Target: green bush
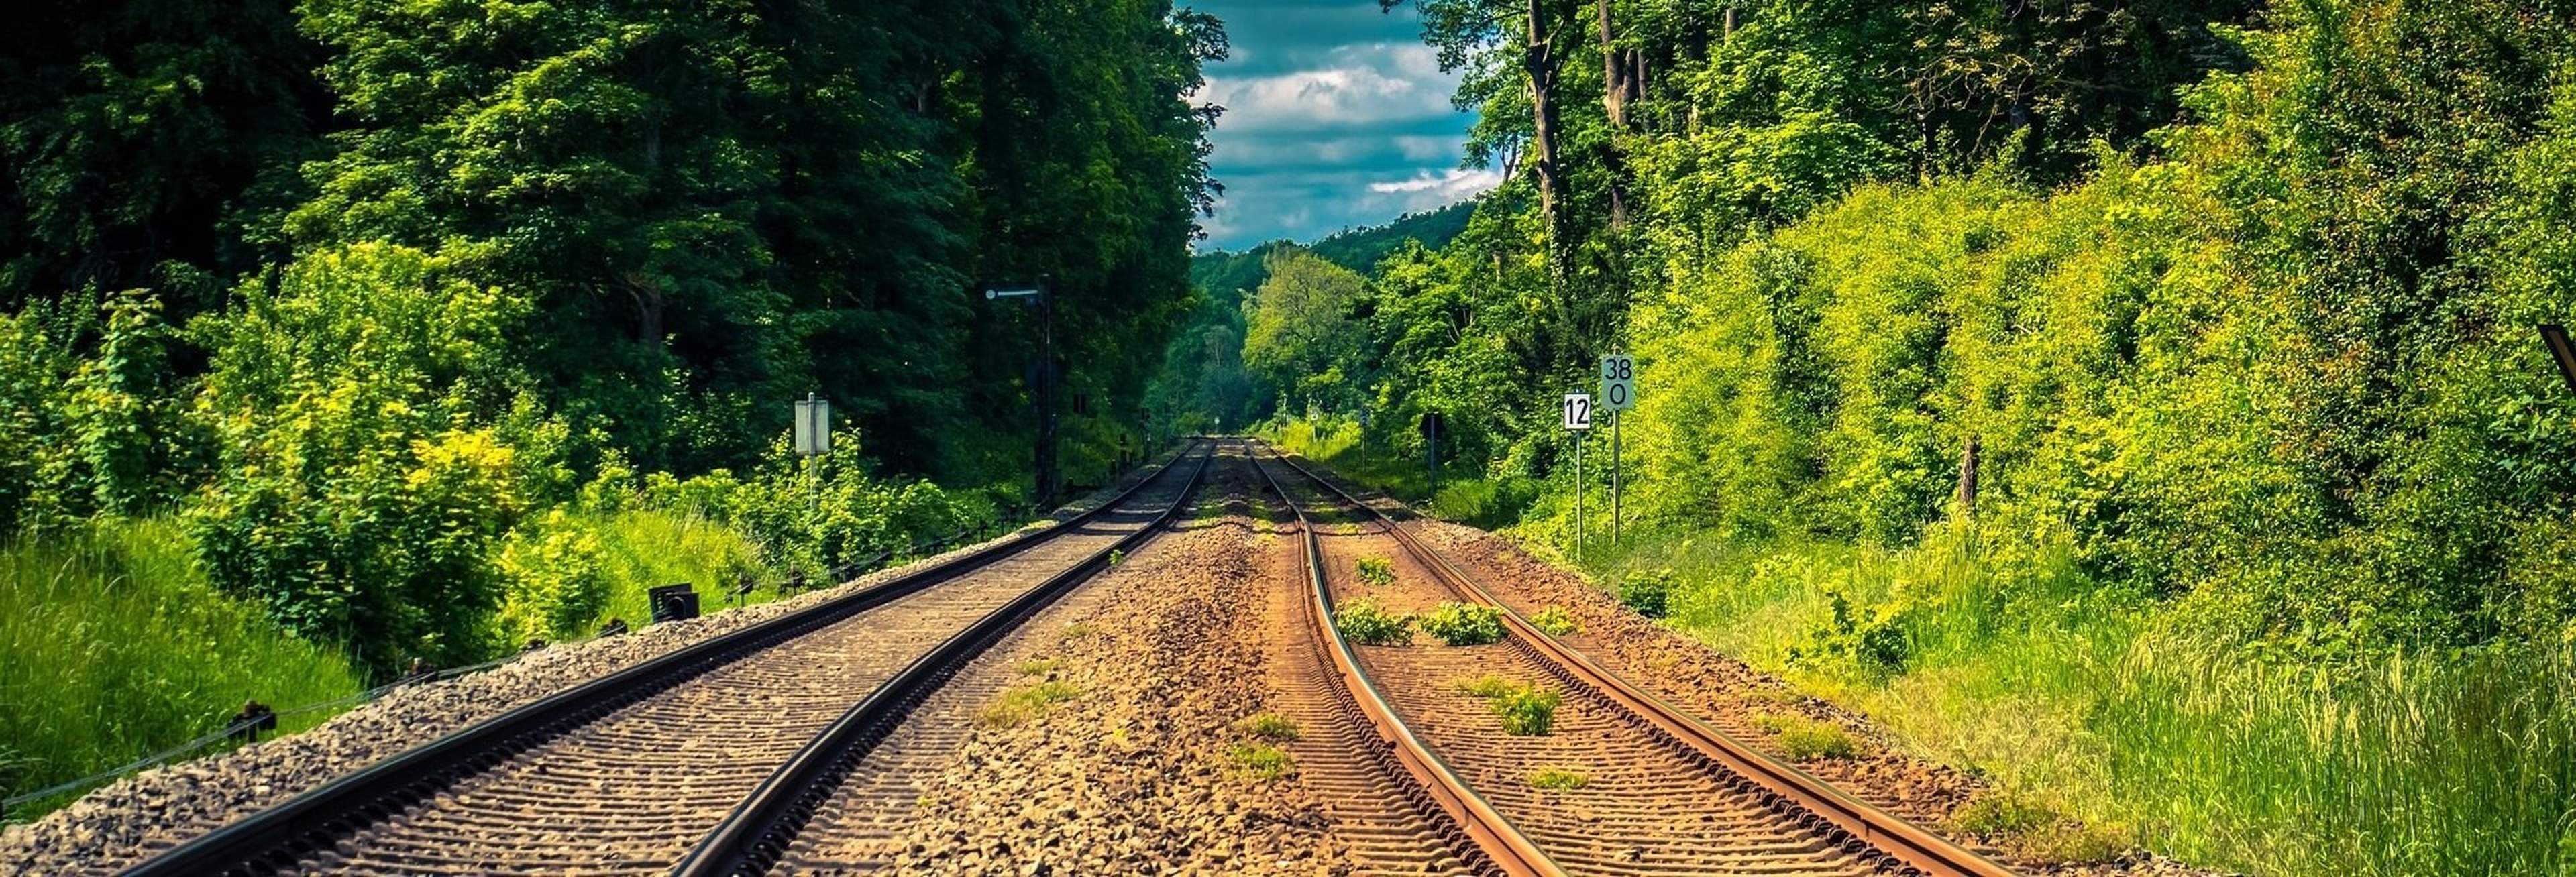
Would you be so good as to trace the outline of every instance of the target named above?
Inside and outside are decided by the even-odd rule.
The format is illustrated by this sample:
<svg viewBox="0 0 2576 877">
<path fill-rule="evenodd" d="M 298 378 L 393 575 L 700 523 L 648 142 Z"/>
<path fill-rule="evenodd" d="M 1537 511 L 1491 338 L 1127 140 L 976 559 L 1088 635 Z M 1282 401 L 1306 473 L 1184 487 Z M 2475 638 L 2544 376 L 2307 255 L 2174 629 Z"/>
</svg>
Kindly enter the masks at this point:
<svg viewBox="0 0 2576 877">
<path fill-rule="evenodd" d="M 1433 609 L 1418 616 L 1417 623 L 1421 630 L 1451 646 L 1468 646 L 1489 644 L 1500 640 L 1504 634 L 1500 611 L 1494 608 L 1455 602 L 1444 602 Z"/>
<path fill-rule="evenodd" d="M 1388 613 L 1374 600 L 1364 597 L 1341 602 L 1333 616 L 1336 629 L 1350 641 L 1367 645 L 1400 645 L 1410 642 L 1413 617 Z"/>
<path fill-rule="evenodd" d="M 191 326 L 214 355 L 195 410 L 218 440 L 219 474 L 185 515 L 209 578 L 224 589 L 258 599 L 270 617 L 306 638 L 344 644 L 380 678 L 396 674 L 414 657 L 445 667 L 468 663 L 494 651 L 489 620 L 508 586 L 496 559 L 501 542 L 531 506 L 570 493 L 569 474 L 556 459 L 565 431 L 536 410 L 524 375 L 511 366 L 510 330 L 528 310 L 524 302 L 454 277 L 448 263 L 399 246 L 361 245 L 310 254 L 280 270 L 274 284 L 250 282 L 237 289 L 234 306 Z"/>
<path fill-rule="evenodd" d="M 555 640 L 587 636 L 595 627 L 613 596 L 600 537 L 582 522 L 560 509 L 550 511 L 543 520 L 521 528 L 501 550 L 499 564 L 507 583 L 498 621 L 504 642 L 519 643 L 537 639 Z"/>
<path fill-rule="evenodd" d="M 1787 657 L 1793 664 L 1808 663 L 1837 659 L 1845 661 L 1865 673 L 1882 678 L 1905 670 L 1911 649 L 1905 627 L 1908 605 L 1900 602 L 1892 606 L 1882 606 L 1864 614 L 1855 608 L 1844 592 L 1838 589 L 1827 592 L 1828 617 L 1811 631 L 1809 645 L 1790 649 Z"/>
<path fill-rule="evenodd" d="M 1649 618 L 1662 618 L 1667 615 L 1672 584 L 1672 572 L 1667 569 L 1651 572 L 1632 572 L 1621 583 L 1618 595 L 1620 602 L 1639 614 Z"/>
</svg>

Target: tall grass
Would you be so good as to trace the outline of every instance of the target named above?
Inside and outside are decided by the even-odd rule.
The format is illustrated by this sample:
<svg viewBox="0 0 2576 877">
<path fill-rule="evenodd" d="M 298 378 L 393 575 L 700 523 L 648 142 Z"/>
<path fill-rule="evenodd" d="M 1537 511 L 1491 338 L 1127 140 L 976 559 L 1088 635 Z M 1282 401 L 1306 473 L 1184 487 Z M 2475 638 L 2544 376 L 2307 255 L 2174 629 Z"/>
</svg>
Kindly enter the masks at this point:
<svg viewBox="0 0 2576 877">
<path fill-rule="evenodd" d="M 327 700 L 357 692 L 360 680 L 343 655 L 295 638 L 263 619 L 256 609 L 219 593 L 208 584 L 180 527 L 167 520 L 103 520 L 64 534 L 18 542 L 0 551 L 0 685 L 0 797 L 39 788 L 123 763 L 218 728 L 250 698 L 280 708 Z"/>
<path fill-rule="evenodd" d="M 610 597 L 600 623 L 611 617 L 623 619 L 631 626 L 641 627 L 651 616 L 647 593 L 651 587 L 682 582 L 694 585 L 704 611 L 713 612 L 725 605 L 726 593 L 742 576 L 750 575 L 767 585 L 775 585 L 778 577 L 761 562 L 759 546 L 743 531 L 691 513 L 630 509 L 585 522 L 599 533 L 603 557 L 602 572 L 610 584 Z M 756 590 L 747 603 L 764 602 L 779 596 L 773 586 Z"/>
<path fill-rule="evenodd" d="M 1597 572 L 1612 580 L 1638 569 L 1672 568 L 1677 582 L 1672 623 L 1706 642 L 1875 716 L 1928 755 L 1981 768 L 2018 793 L 2198 864 L 2278 875 L 2576 875 L 2576 643 L 2558 642 L 2440 654 L 2390 655 L 2330 667 L 2279 662 L 2173 632 L 2168 607 L 2150 597 L 2101 593 L 2060 552 L 1991 560 L 1966 540 L 1936 531 L 1918 548 L 1896 551 L 1813 544 L 1746 545 L 1684 538 L 1643 539 L 1639 550 L 1606 561 Z M 1819 646 L 1834 639 L 1833 602 L 1838 593 L 1860 624 L 1893 624 L 1906 642 L 1901 666 L 1874 666 Z"/>
<path fill-rule="evenodd" d="M 1288 421 L 1267 436 L 1285 450 L 1332 467 L 1337 473 L 1445 518 L 1488 527 L 1504 525 L 1535 495 L 1535 486 L 1524 481 L 1485 478 L 1472 467 L 1446 462 L 1435 494 L 1425 459 L 1417 452 L 1399 453 L 1380 444 L 1364 443 L 1362 430 L 1356 420 L 1324 417 Z"/>
</svg>

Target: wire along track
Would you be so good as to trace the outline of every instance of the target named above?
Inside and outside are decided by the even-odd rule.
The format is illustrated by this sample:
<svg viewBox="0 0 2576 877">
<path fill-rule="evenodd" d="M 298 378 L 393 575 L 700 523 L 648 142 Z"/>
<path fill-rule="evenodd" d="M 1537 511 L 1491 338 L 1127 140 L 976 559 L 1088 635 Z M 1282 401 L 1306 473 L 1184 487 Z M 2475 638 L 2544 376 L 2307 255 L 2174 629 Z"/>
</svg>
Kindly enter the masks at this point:
<svg viewBox="0 0 2576 877">
<path fill-rule="evenodd" d="M 1537 629 L 1382 511 L 1275 453 L 1275 465 L 1294 472 L 1282 494 L 1307 521 L 1318 606 L 1329 608 L 1363 595 L 1394 613 L 1419 612 L 1449 600 L 1489 607 L 1501 615 L 1507 636 L 1491 645 L 1449 647 L 1421 635 L 1412 644 L 1379 646 L 1339 644 L 1354 657 L 1345 677 L 1358 697 L 1392 705 L 1380 733 L 1422 750 L 1411 758 L 1451 769 L 1416 773 L 1455 787 L 1436 793 L 1501 870 L 1512 873 L 1693 874 L 1845 874 L 1908 873 L 2002 877 L 2010 871 L 1763 755 L 1617 677 Z M 1562 692 L 1547 733 L 1525 736 L 1507 733 L 1487 699 L 1465 689 L 1475 680 Z M 1367 585 L 1351 573 L 1360 557 L 1388 559 L 1396 572 L 1392 583 Z M 1543 769 L 1582 776 L 1580 788 L 1542 789 L 1532 779 Z"/>
</svg>

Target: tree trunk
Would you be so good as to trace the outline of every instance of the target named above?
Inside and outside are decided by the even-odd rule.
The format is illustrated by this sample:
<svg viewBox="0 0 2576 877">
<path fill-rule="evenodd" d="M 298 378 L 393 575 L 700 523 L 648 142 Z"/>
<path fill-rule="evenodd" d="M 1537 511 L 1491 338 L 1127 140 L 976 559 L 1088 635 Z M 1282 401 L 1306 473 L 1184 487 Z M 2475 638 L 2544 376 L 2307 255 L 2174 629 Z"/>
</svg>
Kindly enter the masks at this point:
<svg viewBox="0 0 2576 877">
<path fill-rule="evenodd" d="M 1625 228 L 1628 218 L 1626 195 L 1627 182 L 1623 153 L 1616 137 L 1632 130 L 1629 120 L 1629 106 L 1641 93 L 1631 62 L 1633 53 L 1624 53 L 1616 47 L 1612 16 L 1613 0 L 1596 0 L 1598 36 L 1603 62 L 1603 105 L 1613 130 L 1613 138 L 1603 146 L 1603 161 L 1610 174 L 1610 224 L 1613 229 Z"/>
<path fill-rule="evenodd" d="M 636 336 L 638 341 L 658 350 L 665 345 L 665 331 L 664 327 L 667 297 L 659 287 L 649 281 L 628 276 L 622 284 L 637 312 Z"/>
<path fill-rule="evenodd" d="M 1534 120 L 1533 146 L 1536 154 L 1528 159 L 1528 164 L 1538 177 L 1541 206 L 1547 230 L 1551 267 L 1560 280 L 1566 273 L 1563 255 L 1568 249 L 1563 237 L 1564 182 L 1560 165 L 1558 108 L 1555 102 L 1559 61 L 1553 51 L 1551 35 L 1552 0 L 1527 0 L 1527 36 L 1522 61 L 1528 80 Z"/>
</svg>

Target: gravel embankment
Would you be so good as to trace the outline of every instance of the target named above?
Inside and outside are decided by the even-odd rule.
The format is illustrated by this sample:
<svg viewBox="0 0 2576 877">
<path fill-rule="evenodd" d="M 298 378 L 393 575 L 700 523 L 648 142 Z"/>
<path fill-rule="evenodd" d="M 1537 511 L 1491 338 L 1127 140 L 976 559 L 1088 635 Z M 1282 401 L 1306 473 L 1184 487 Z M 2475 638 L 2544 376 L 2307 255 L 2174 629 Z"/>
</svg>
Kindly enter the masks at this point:
<svg viewBox="0 0 2576 877">
<path fill-rule="evenodd" d="M 1232 723 L 1267 708 L 1260 647 L 1267 587 L 1245 519 L 1231 516 L 1192 522 L 1088 587 L 1099 590 L 1097 604 L 1074 617 L 1053 648 L 1026 657 L 1053 662 L 1039 678 L 1067 684 L 1080 693 L 1040 716 L 1009 727 L 981 727 L 946 768 L 924 782 L 919 815 L 907 829 L 891 864 L 894 873 L 987 874 L 1333 873 L 1335 859 L 1322 811 L 1291 779 L 1264 781 L 1247 776 L 1227 759 L 1228 748 L 1247 739 Z"/>
<path fill-rule="evenodd" d="M 35 821 L 0 829 L 0 872 L 34 874 L 109 872 L 383 759 L 543 697 L 695 643 L 849 593 L 1016 536 L 1016 532 L 901 566 L 872 573 L 837 587 L 685 621 L 649 626 L 628 635 L 553 646 L 482 673 L 395 690 L 308 730 L 202 758 L 148 770 L 99 788 L 64 808 Z M 1062 518 L 1114 495 L 1123 482 L 1090 495 L 1056 516 Z"/>
</svg>

